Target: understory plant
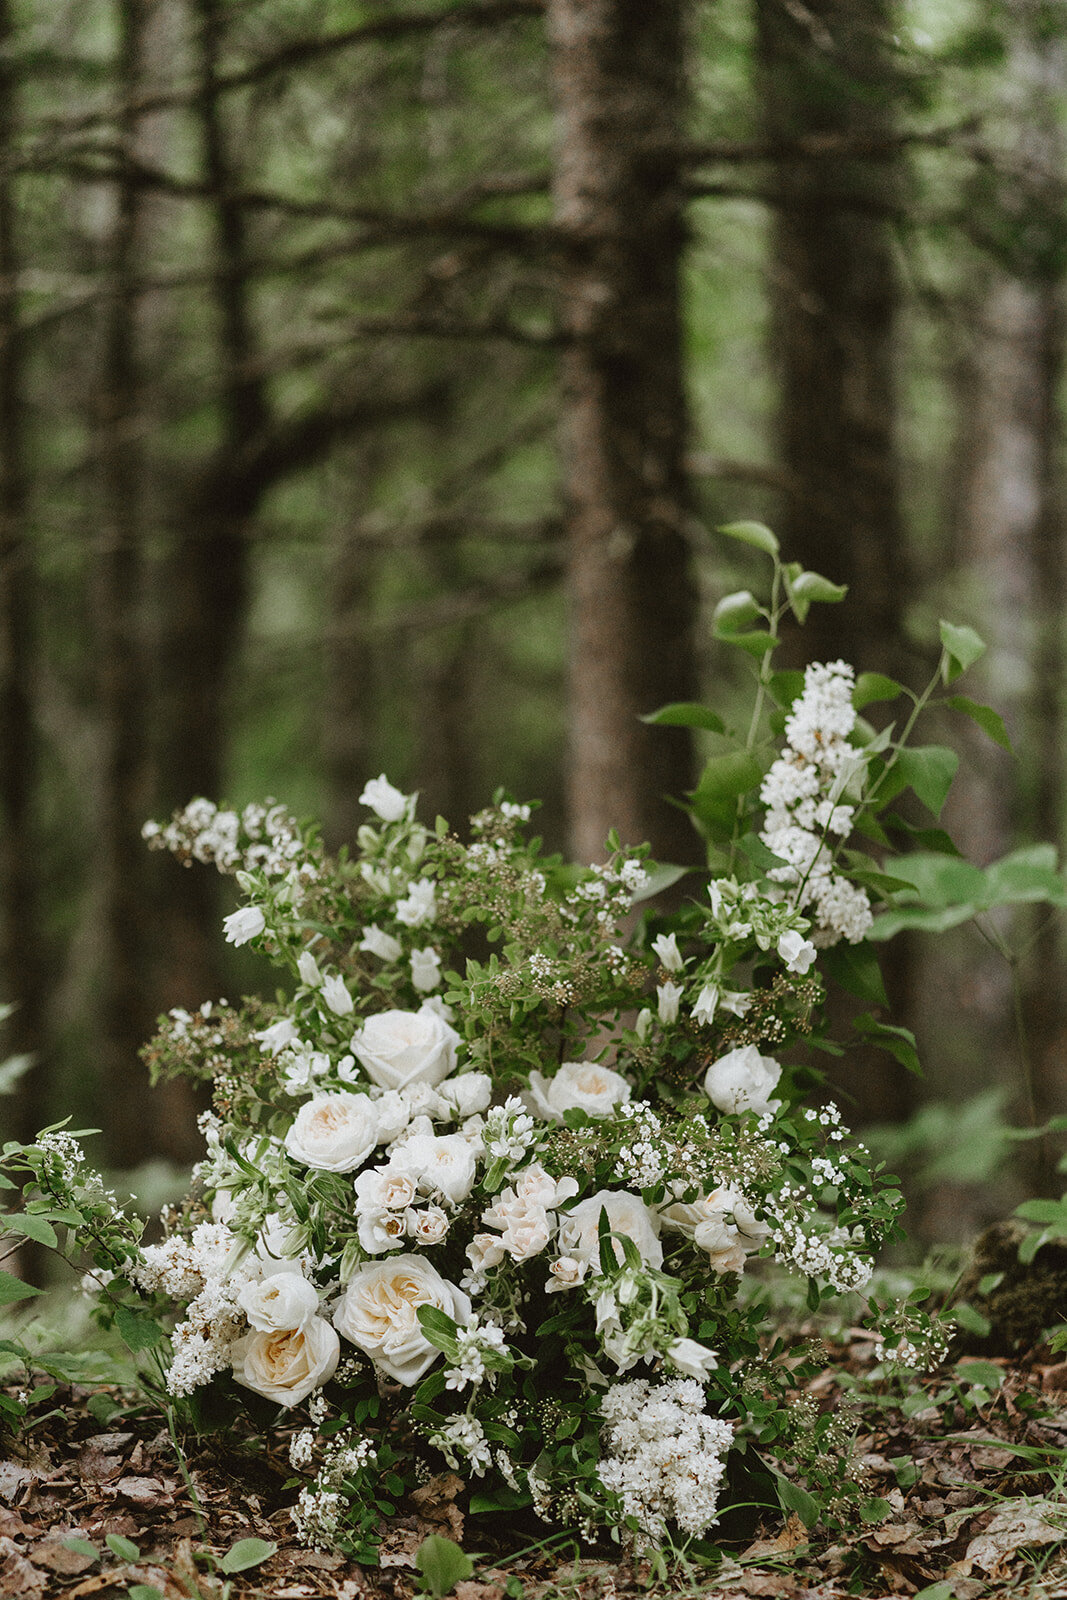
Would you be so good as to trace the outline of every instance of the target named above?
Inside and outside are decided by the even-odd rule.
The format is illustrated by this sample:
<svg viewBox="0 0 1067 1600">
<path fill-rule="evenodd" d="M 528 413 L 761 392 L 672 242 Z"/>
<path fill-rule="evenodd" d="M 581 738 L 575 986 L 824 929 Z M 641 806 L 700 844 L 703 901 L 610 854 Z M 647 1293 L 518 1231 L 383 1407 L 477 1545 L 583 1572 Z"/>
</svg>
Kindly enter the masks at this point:
<svg viewBox="0 0 1067 1600">
<path fill-rule="evenodd" d="M 770 530 L 744 522 L 723 531 L 768 556 L 769 598 L 734 593 L 718 605 L 714 632 L 753 664 L 753 703 L 739 731 L 703 705 L 665 706 L 650 720 L 702 729 L 712 750 L 686 808 L 707 845 L 707 870 L 686 873 L 613 836 L 600 863 L 582 867 L 545 853 L 531 829 L 534 809 L 499 792 L 461 835 L 380 776 L 363 789 L 367 818 L 350 851 L 327 857 L 315 831 L 272 802 L 233 811 L 202 797 L 145 834 L 150 846 L 231 875 L 242 900 L 224 924 L 229 942 L 257 950 L 279 973 L 273 995 L 171 1012 L 144 1053 L 155 1078 L 182 1074 L 211 1086 L 203 1156 L 187 1203 L 166 1215 L 163 1242 L 109 1246 L 96 1265 L 102 1315 L 125 1318 L 124 1337 L 151 1345 L 165 1326 L 166 1385 L 175 1404 L 244 1399 L 266 1423 L 291 1425 L 291 1462 L 304 1479 L 293 1513 L 305 1539 L 366 1556 L 380 1515 L 447 1467 L 466 1480 L 471 1511 L 529 1507 L 546 1522 L 649 1544 L 705 1536 L 727 1506 L 776 1488 L 783 1504 L 841 1519 L 857 1495 L 848 1421 L 796 1395 L 819 1354 L 778 1335 L 761 1295 L 738 1296 L 742 1275 L 771 1257 L 805 1279 L 810 1307 L 866 1285 L 878 1246 L 900 1233 L 901 1194 L 843 1124 L 815 1063 L 859 1038 L 916 1067 L 912 1036 L 888 1021 L 874 944 L 881 932 L 952 910 L 925 893 L 958 859 L 944 835 L 903 821 L 893 803 L 908 788 L 936 818 L 956 767 L 952 751 L 913 739 L 923 711 L 944 699 L 1002 740 L 997 715 L 948 691 L 982 646 L 971 630 L 942 623 L 939 670 L 921 694 L 838 661 L 791 673 L 773 667 L 779 626 L 844 591 L 782 559 Z M 886 1363 L 937 1360 L 945 1336 L 920 1308 L 877 1306 L 872 1311 Z M 1019 853 L 982 884 L 986 899 L 1063 900 L 1063 883 L 1049 854 Z M 848 1042 L 831 1038 L 823 1005 L 831 983 L 864 1001 Z M 61 1134 L 50 1134 L 49 1183 L 62 1156 L 72 1183 L 78 1166 Z M 899 708 L 879 732 L 862 715 L 877 701 Z"/>
</svg>

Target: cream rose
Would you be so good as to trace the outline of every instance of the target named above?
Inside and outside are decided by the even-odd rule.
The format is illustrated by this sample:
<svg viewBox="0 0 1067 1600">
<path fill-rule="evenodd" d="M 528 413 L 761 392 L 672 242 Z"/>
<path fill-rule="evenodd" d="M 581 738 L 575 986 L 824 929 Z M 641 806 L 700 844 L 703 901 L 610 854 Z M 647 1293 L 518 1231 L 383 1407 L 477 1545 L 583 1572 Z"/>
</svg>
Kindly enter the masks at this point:
<svg viewBox="0 0 1067 1600">
<path fill-rule="evenodd" d="M 727 1114 L 735 1114 L 751 1110 L 761 1115 L 773 1112 L 782 1103 L 768 1098 L 778 1083 L 782 1069 L 776 1060 L 761 1055 L 755 1046 L 749 1045 L 734 1049 L 714 1062 L 708 1069 L 704 1082 L 705 1093 L 718 1110 Z"/>
<path fill-rule="evenodd" d="M 417 1383 L 438 1357 L 439 1351 L 427 1340 L 418 1321 L 417 1310 L 420 1305 L 434 1306 L 462 1325 L 470 1317 L 471 1305 L 468 1295 L 440 1275 L 424 1256 L 406 1254 L 360 1266 L 350 1281 L 333 1317 L 337 1330 L 372 1360 L 383 1373 L 408 1388 Z"/>
<path fill-rule="evenodd" d="M 294 1158 L 313 1170 L 340 1172 L 352 1171 L 363 1164 L 377 1143 L 378 1123 L 374 1102 L 366 1094 L 348 1094 L 343 1092 L 316 1096 L 302 1106 L 285 1137 L 285 1147 Z"/>
<path fill-rule="evenodd" d="M 312 1317 L 300 1328 L 254 1331 L 237 1342 L 233 1354 L 234 1381 L 286 1408 L 296 1405 L 329 1380 L 337 1366 L 340 1348 L 337 1332 L 323 1318 Z"/>
<path fill-rule="evenodd" d="M 392 1147 L 390 1167 L 409 1176 L 424 1194 L 440 1194 L 454 1204 L 458 1204 L 467 1197 L 473 1187 L 476 1174 L 476 1158 L 474 1148 L 462 1135 L 454 1134 L 441 1136 L 430 1134 L 409 1136 L 403 1143 Z"/>
<path fill-rule="evenodd" d="M 370 1016 L 352 1038 L 352 1049 L 370 1079 L 382 1089 L 398 1089 L 420 1082 L 435 1086 L 455 1070 L 459 1035 L 435 1010 L 424 1004 L 418 1012 L 391 1010 Z"/>
<path fill-rule="evenodd" d="M 237 1297 L 238 1304 L 244 1311 L 253 1330 L 265 1332 L 303 1329 L 317 1312 L 319 1301 L 317 1289 L 300 1272 L 284 1270 L 250 1283 L 241 1290 Z"/>
<path fill-rule="evenodd" d="M 656 1268 L 662 1267 L 663 1251 L 658 1237 L 659 1219 L 639 1197 L 627 1191 L 602 1191 L 580 1203 L 560 1219 L 559 1240 L 562 1253 L 599 1271 L 599 1224 L 601 1212 L 606 1210 L 611 1231 L 631 1239 L 645 1263 Z M 623 1249 L 618 1240 L 611 1240 L 618 1263 L 623 1262 Z"/>
<path fill-rule="evenodd" d="M 457 1117 L 463 1119 L 484 1111 L 488 1108 L 492 1095 L 492 1081 L 486 1073 L 468 1072 L 450 1079 L 440 1085 L 438 1092 L 441 1099 L 449 1110 Z"/>
<path fill-rule="evenodd" d="M 562 1122 L 564 1112 L 570 1109 L 581 1109 L 593 1118 L 609 1117 L 616 1106 L 630 1101 L 631 1088 L 626 1079 L 612 1070 L 593 1062 L 563 1063 L 550 1080 L 535 1070 L 530 1073 L 529 1100 L 536 1114 L 550 1121 Z"/>
</svg>

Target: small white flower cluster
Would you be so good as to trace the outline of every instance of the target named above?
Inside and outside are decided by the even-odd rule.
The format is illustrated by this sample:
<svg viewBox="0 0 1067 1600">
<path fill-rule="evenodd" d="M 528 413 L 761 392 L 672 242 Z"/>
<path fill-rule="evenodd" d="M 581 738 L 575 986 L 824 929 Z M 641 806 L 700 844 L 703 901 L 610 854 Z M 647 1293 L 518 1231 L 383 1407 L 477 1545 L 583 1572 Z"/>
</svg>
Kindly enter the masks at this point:
<svg viewBox="0 0 1067 1600">
<path fill-rule="evenodd" d="M 662 1123 L 655 1111 L 645 1103 L 632 1104 L 626 1103 L 617 1108 L 619 1119 L 627 1124 L 627 1134 L 632 1130 L 633 1138 L 618 1152 L 617 1169 L 620 1177 L 638 1189 L 650 1188 L 661 1180 L 666 1169 L 666 1152 L 662 1135 Z"/>
<path fill-rule="evenodd" d="M 702 1386 L 693 1379 L 676 1379 L 658 1385 L 642 1379 L 613 1384 L 601 1401 L 605 1450 L 598 1473 L 607 1490 L 619 1495 L 624 1516 L 635 1520 L 640 1530 L 650 1539 L 659 1542 L 665 1537 L 667 1522 L 674 1522 L 687 1535 L 702 1537 L 717 1521 L 717 1502 L 734 1429 L 728 1423 L 707 1417 Z"/>
<path fill-rule="evenodd" d="M 492 1450 L 482 1425 L 476 1417 L 468 1414 L 461 1414 L 445 1426 L 429 1435 L 429 1442 L 440 1449 L 448 1465 L 459 1471 L 461 1458 L 475 1476 L 483 1476 L 493 1463 Z"/>
<path fill-rule="evenodd" d="M 839 803 L 850 783 L 862 770 L 863 763 L 848 740 L 857 719 L 852 703 L 853 669 L 841 661 L 807 667 L 803 691 L 794 704 L 785 726 L 787 747 L 765 776 L 759 795 L 767 811 L 760 839 L 787 864 L 768 870 L 771 880 L 797 889 L 797 910 L 811 909 L 815 919 L 814 944 L 826 946 L 843 939 L 856 944 L 864 938 L 873 921 L 867 893 L 834 870 L 834 854 L 825 842 L 828 834 L 843 839 L 851 832 L 855 806 Z"/>
<path fill-rule="evenodd" d="M 460 1391 L 467 1387 L 478 1388 L 488 1379 L 491 1385 L 495 1376 L 486 1366 L 484 1357 L 489 1353 L 499 1354 L 506 1348 L 503 1330 L 493 1322 L 484 1322 L 476 1317 L 465 1327 L 458 1329 L 456 1337 L 459 1353 L 457 1364 L 445 1371 L 446 1389 Z"/>
<path fill-rule="evenodd" d="M 146 822 L 141 832 L 150 849 L 169 851 L 180 858 L 215 865 L 221 873 L 231 874 L 240 870 L 265 873 L 269 878 L 284 878 L 299 861 L 301 877 L 312 880 L 318 873 L 296 821 L 283 805 L 249 804 L 241 813 L 217 807 L 212 801 L 199 796 L 175 814 L 169 823 Z"/>
<path fill-rule="evenodd" d="M 501 1106 L 492 1108 L 487 1113 L 482 1131 L 483 1144 L 491 1160 L 503 1160 L 513 1166 L 520 1163 L 536 1138 L 534 1119 L 527 1112 L 522 1100 L 511 1095 Z"/>
<path fill-rule="evenodd" d="M 229 1270 L 229 1259 L 236 1240 L 224 1225 L 212 1222 L 199 1224 L 188 1239 L 175 1235 L 157 1245 L 145 1247 L 139 1264 L 130 1271 L 134 1280 L 146 1293 L 163 1292 L 178 1300 L 189 1302 L 185 1320 L 177 1325 L 173 1335 L 174 1358 L 167 1376 L 167 1389 L 176 1396 L 187 1395 L 231 1364 L 234 1346 L 245 1327 L 245 1315 L 237 1299 L 249 1280 L 247 1272 Z"/>
<path fill-rule="evenodd" d="M 779 1218 L 769 1234 L 776 1248 L 775 1260 L 792 1266 L 810 1278 L 825 1277 L 836 1290 L 843 1293 L 861 1289 L 869 1282 L 873 1268 L 869 1259 L 857 1253 L 856 1246 L 848 1234 L 836 1229 L 827 1235 L 806 1231 L 796 1220 Z"/>
<path fill-rule="evenodd" d="M 635 898 L 648 884 L 648 875 L 638 858 L 627 856 L 617 862 L 593 864 L 565 899 L 562 910 L 567 920 L 576 920 L 589 907 L 595 907 L 595 921 L 605 930 L 613 928 L 631 909 Z"/>
</svg>

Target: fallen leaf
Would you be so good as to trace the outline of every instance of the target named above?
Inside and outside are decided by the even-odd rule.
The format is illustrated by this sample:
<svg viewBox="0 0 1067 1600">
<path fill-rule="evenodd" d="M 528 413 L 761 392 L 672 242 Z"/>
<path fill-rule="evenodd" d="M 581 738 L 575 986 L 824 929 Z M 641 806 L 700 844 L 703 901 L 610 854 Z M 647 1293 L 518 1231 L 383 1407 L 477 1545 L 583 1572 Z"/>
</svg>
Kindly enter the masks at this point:
<svg viewBox="0 0 1067 1600">
<path fill-rule="evenodd" d="M 11 1502 L 24 1487 L 39 1480 L 40 1472 L 14 1461 L 0 1461 L 0 1499 Z"/>
<path fill-rule="evenodd" d="M 76 1576 L 86 1571 L 95 1564 L 97 1558 L 71 1548 L 65 1541 L 73 1535 L 52 1533 L 29 1548 L 28 1555 L 33 1563 L 61 1576 Z"/>
<path fill-rule="evenodd" d="M 114 1490 L 123 1498 L 148 1510 L 173 1504 L 173 1493 L 160 1479 L 129 1476 L 118 1480 Z"/>
<path fill-rule="evenodd" d="M 378 1563 L 381 1568 L 394 1567 L 406 1567 L 414 1569 L 416 1565 L 416 1554 L 422 1542 L 422 1537 L 417 1531 L 401 1528 L 394 1528 L 389 1531 L 382 1540 L 378 1549 Z"/>
<path fill-rule="evenodd" d="M 1058 1543 L 1067 1539 L 1067 1508 L 1062 1501 L 1019 1499 L 1003 1505 L 982 1532 L 970 1542 L 963 1558 L 950 1571 L 950 1575 L 969 1576 L 974 1567 L 994 1578 L 1006 1577 L 1014 1554 L 1021 1548 Z"/>
<path fill-rule="evenodd" d="M 36 1600 L 43 1594 L 48 1582 L 47 1576 L 29 1562 L 10 1538 L 0 1535 L 0 1593 L 8 1600 Z"/>
</svg>

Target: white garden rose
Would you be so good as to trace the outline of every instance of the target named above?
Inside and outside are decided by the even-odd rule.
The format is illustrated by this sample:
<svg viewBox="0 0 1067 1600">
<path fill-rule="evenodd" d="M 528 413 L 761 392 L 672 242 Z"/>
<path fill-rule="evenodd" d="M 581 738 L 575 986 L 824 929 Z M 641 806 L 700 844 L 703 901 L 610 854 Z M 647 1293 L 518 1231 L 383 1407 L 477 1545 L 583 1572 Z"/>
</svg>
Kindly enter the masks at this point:
<svg viewBox="0 0 1067 1600">
<path fill-rule="evenodd" d="M 711 1269 L 719 1273 L 743 1273 L 746 1256 L 759 1250 L 770 1232 L 769 1225 L 758 1220 L 740 1192 L 725 1186 L 692 1203 L 674 1202 L 660 1210 L 662 1221 L 692 1240 L 696 1248 L 707 1252 Z"/>
<path fill-rule="evenodd" d="M 416 1314 L 420 1305 L 435 1306 L 462 1326 L 472 1314 L 468 1295 L 443 1277 L 423 1255 L 405 1254 L 360 1266 L 353 1275 L 334 1314 L 334 1324 L 340 1333 L 373 1361 L 386 1376 L 409 1388 L 418 1382 L 441 1353 L 425 1337 Z"/>
<path fill-rule="evenodd" d="M 492 1082 L 488 1074 L 477 1072 L 467 1072 L 451 1078 L 441 1084 L 438 1090 L 440 1098 L 456 1117 L 464 1119 L 488 1109 L 492 1095 Z"/>
<path fill-rule="evenodd" d="M 391 1165 L 366 1170 L 357 1176 L 353 1184 L 358 1212 L 385 1210 L 403 1211 L 413 1203 L 416 1195 L 416 1185 L 411 1176 Z"/>
<path fill-rule="evenodd" d="M 413 1135 L 392 1150 L 390 1165 L 409 1176 L 424 1194 L 440 1193 L 455 1205 L 467 1197 L 474 1185 L 476 1170 L 476 1156 L 473 1146 L 460 1135 L 428 1135 Z"/>
<path fill-rule="evenodd" d="M 761 1116 L 777 1109 L 782 1101 L 769 1099 L 781 1075 L 782 1068 L 776 1060 L 761 1055 L 755 1046 L 748 1045 L 734 1049 L 714 1062 L 708 1069 L 704 1082 L 705 1093 L 718 1110 L 727 1114 L 735 1114 L 751 1110 Z"/>
<path fill-rule="evenodd" d="M 631 1239 L 645 1263 L 658 1269 L 663 1264 L 663 1251 L 658 1236 L 660 1219 L 638 1196 L 628 1191 L 601 1190 L 560 1217 L 559 1244 L 563 1253 L 599 1271 L 599 1224 L 601 1212 L 606 1210 L 611 1231 Z M 620 1265 L 624 1258 L 621 1243 L 612 1239 L 612 1247 Z"/>
<path fill-rule="evenodd" d="M 432 1246 L 438 1244 L 446 1237 L 450 1227 L 451 1220 L 449 1216 L 440 1206 L 431 1205 L 427 1207 L 409 1210 L 405 1214 L 406 1229 L 408 1234 L 423 1246 Z"/>
<path fill-rule="evenodd" d="M 293 1407 L 328 1381 L 336 1369 L 341 1349 L 337 1333 L 326 1320 L 316 1316 L 311 1318 L 300 1328 L 252 1332 L 237 1342 L 233 1351 L 233 1373 L 235 1381 L 283 1407 Z"/>
<path fill-rule="evenodd" d="M 294 1158 L 313 1170 L 347 1172 L 361 1166 L 377 1144 L 378 1121 L 374 1103 L 368 1095 L 339 1092 L 316 1096 L 302 1106 L 285 1137 L 285 1147 Z"/>
<path fill-rule="evenodd" d="M 391 1144 L 407 1127 L 412 1117 L 412 1109 L 408 1096 L 397 1090 L 387 1090 L 373 1096 L 378 1119 L 378 1144 Z"/>
<path fill-rule="evenodd" d="M 623 1076 L 593 1061 L 563 1063 L 554 1076 L 548 1080 L 536 1070 L 530 1073 L 529 1101 L 536 1114 L 548 1121 L 562 1122 L 564 1111 L 571 1109 L 581 1109 L 594 1118 L 609 1117 L 618 1105 L 630 1101 L 631 1087 Z"/>
<path fill-rule="evenodd" d="M 283 1270 L 245 1285 L 238 1294 L 237 1301 L 255 1331 L 301 1330 L 317 1312 L 319 1303 L 318 1290 L 298 1271 Z"/>
<path fill-rule="evenodd" d="M 435 1086 L 455 1070 L 459 1034 L 429 1006 L 423 1005 L 418 1012 L 390 1010 L 370 1016 L 352 1038 L 352 1049 L 370 1079 L 381 1088 L 398 1089 L 421 1081 Z"/>
<path fill-rule="evenodd" d="M 561 1256 L 550 1264 L 550 1277 L 545 1286 L 547 1293 L 564 1291 L 577 1287 L 584 1281 L 589 1269 L 589 1264 L 569 1256 Z"/>
<path fill-rule="evenodd" d="M 522 1262 L 541 1252 L 546 1248 L 553 1231 L 552 1223 L 546 1210 L 535 1204 L 527 1203 L 516 1206 L 506 1217 L 501 1237 L 501 1241 L 507 1254 L 515 1261 Z"/>
</svg>

